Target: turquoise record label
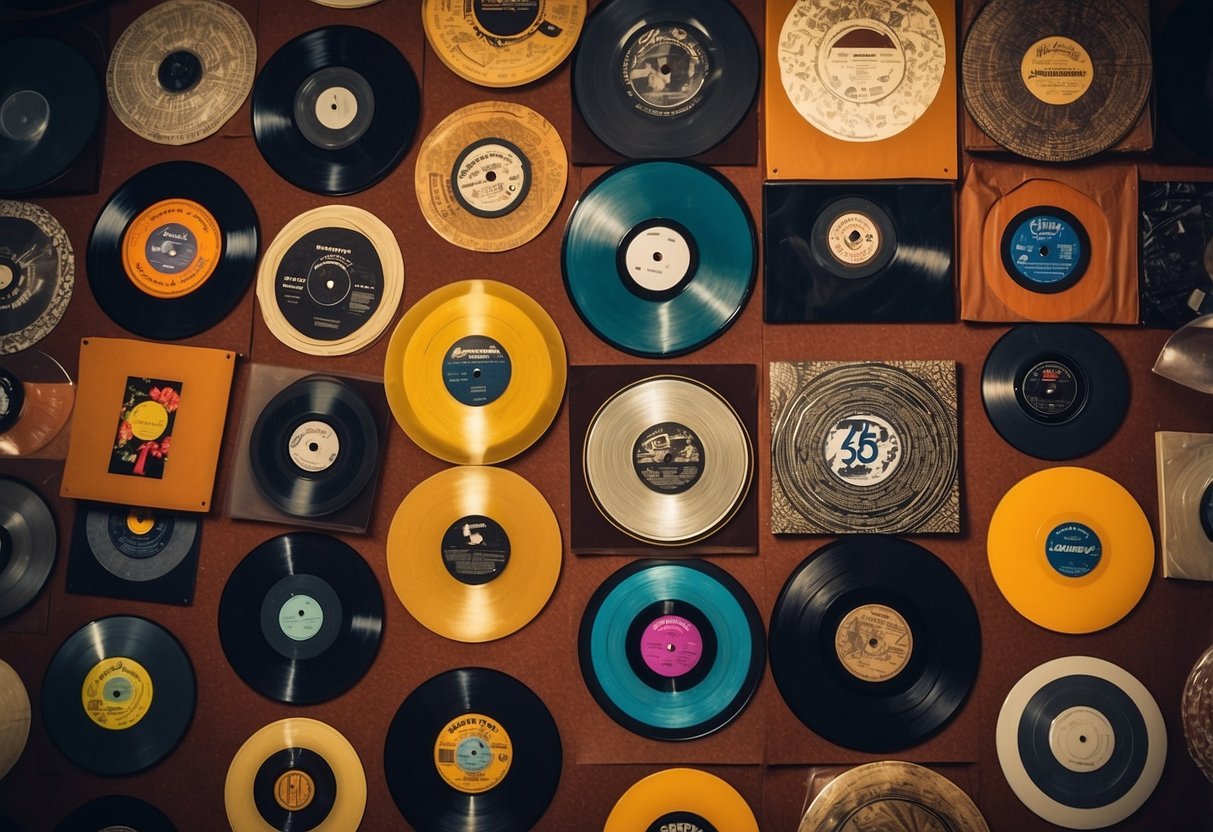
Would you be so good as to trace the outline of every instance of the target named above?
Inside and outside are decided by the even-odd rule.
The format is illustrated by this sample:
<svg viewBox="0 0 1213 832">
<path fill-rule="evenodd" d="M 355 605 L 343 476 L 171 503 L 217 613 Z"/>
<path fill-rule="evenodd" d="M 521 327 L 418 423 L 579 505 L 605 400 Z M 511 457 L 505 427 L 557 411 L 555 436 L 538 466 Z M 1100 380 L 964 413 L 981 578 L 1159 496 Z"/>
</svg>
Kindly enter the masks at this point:
<svg viewBox="0 0 1213 832">
<path fill-rule="evenodd" d="M 1046 556 L 1051 566 L 1060 574 L 1067 577 L 1083 577 L 1097 567 L 1102 555 L 1102 545 L 1100 539 L 1093 530 L 1081 523 L 1071 522 L 1055 527 L 1048 535 L 1045 546 Z"/>
<path fill-rule="evenodd" d="M 1023 278 L 1033 284 L 1046 288 L 1070 279 L 1084 260 L 1083 240 L 1075 226 L 1065 219 L 1051 214 L 1042 213 L 1029 216 L 1014 226 L 1007 244 L 1008 249 L 1006 253 L 1016 272 Z"/>
<path fill-rule="evenodd" d="M 504 393 L 510 382 L 512 367 L 510 357 L 500 343 L 487 336 L 471 335 L 459 339 L 449 348 L 442 364 L 443 381 L 449 393 L 460 403 L 471 406 L 483 406 L 496 400 Z"/>
</svg>

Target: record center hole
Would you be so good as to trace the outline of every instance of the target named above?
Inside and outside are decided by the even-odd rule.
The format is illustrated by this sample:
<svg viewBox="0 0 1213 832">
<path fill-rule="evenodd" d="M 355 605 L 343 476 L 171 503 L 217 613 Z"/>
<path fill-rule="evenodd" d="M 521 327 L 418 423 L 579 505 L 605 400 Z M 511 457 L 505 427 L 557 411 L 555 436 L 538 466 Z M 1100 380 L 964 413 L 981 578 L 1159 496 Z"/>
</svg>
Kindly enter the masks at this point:
<svg viewBox="0 0 1213 832">
<path fill-rule="evenodd" d="M 853 229 L 848 236 L 848 240 L 853 244 L 858 243 L 861 239 L 861 235 L 857 230 Z"/>
<path fill-rule="evenodd" d="M 1049 256 L 1050 251 L 1048 246 L 1043 245 L 1039 247 L 1039 252 L 1040 256 L 1045 257 Z"/>
<path fill-rule="evenodd" d="M 1087 737 L 1084 735 L 1080 735 L 1079 739 L 1080 743 L 1084 743 L 1087 741 Z"/>
<path fill-rule="evenodd" d="M 676 651 L 676 647 L 674 644 L 670 643 L 666 645 L 666 647 L 667 651 L 672 653 Z"/>
<path fill-rule="evenodd" d="M 671 72 L 671 67 L 667 64 L 663 64 L 660 69 L 661 73 L 664 75 L 669 75 Z"/>
<path fill-rule="evenodd" d="M 489 182 L 493 182 L 496 180 L 497 176 L 496 172 L 489 170 L 485 175 L 486 180 Z"/>
<path fill-rule="evenodd" d="M 878 646 L 879 642 L 877 638 L 874 637 L 869 639 L 869 646 L 873 648 Z"/>
<path fill-rule="evenodd" d="M 308 447 L 311 452 L 317 452 L 319 449 L 319 445 L 315 442 L 311 442 Z"/>
<path fill-rule="evenodd" d="M 480 368 L 474 368 L 472 374 L 474 378 L 478 378 L 481 376 L 481 372 L 482 372 Z"/>
<path fill-rule="evenodd" d="M 297 613 L 300 618 L 305 617 L 306 613 L 305 610 L 301 609 Z"/>
<path fill-rule="evenodd" d="M 113 698 L 118 699 L 121 695 L 120 691 L 116 690 L 112 692 Z"/>
<path fill-rule="evenodd" d="M 663 254 L 659 251 L 655 251 L 657 252 L 653 252 L 652 259 L 656 262 L 661 262 L 663 259 Z"/>
</svg>

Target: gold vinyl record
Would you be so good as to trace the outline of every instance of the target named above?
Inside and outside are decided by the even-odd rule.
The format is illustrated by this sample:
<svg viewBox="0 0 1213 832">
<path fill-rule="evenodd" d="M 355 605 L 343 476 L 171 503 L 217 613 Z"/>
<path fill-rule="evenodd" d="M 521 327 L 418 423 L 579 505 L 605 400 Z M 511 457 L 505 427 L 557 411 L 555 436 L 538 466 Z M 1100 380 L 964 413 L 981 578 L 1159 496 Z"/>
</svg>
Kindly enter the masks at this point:
<svg viewBox="0 0 1213 832">
<path fill-rule="evenodd" d="M 391 410 L 405 433 L 424 450 L 443 460 L 458 464 L 494 464 L 524 452 L 546 432 L 561 405 L 567 374 L 565 347 L 555 323 L 539 303 L 520 290 L 499 281 L 470 280 L 451 283 L 426 295 L 406 312 L 394 331 L 387 352 L 384 371 L 385 390 Z"/>
<path fill-rule="evenodd" d="M 273 335 L 292 349 L 311 355 L 345 355 L 359 351 L 374 343 L 395 316 L 403 291 L 405 269 L 401 251 L 392 230 L 371 212 L 351 206 L 331 205 L 309 210 L 289 221 L 266 249 L 259 266 L 256 292 L 263 319 Z"/>
<path fill-rule="evenodd" d="M 561 532 L 555 515 L 541 493 L 525 479 L 507 469 L 485 466 L 464 466 L 445 469 L 417 485 L 400 504 L 393 519 L 387 540 L 387 564 L 392 585 L 404 606 L 423 626 L 451 640 L 482 643 L 503 637 L 522 628 L 540 613 L 554 590 L 560 572 L 562 555 Z"/>
<path fill-rule="evenodd" d="M 1111 478 L 1090 469 L 1064 466 L 1042 470 L 1021 480 L 1004 495 L 991 519 L 988 531 L 988 560 L 996 584 L 1008 602 L 1025 618 L 1047 629 L 1065 633 L 1090 633 L 1109 627 L 1129 613 L 1145 593 L 1154 565 L 1154 542 L 1147 517 L 1129 492 Z"/>
<path fill-rule="evenodd" d="M 29 697 L 21 678 L 7 662 L 0 660 L 0 780 L 6 775 L 21 756 L 28 739 L 31 717 L 31 707 Z"/>
<path fill-rule="evenodd" d="M 141 15 L 121 34 L 111 54 L 106 76 L 106 86 L 110 104 L 122 123 L 141 137 L 160 144 L 181 145 L 197 141 L 217 132 L 237 111 L 251 91 L 256 65 L 256 41 L 248 23 L 237 9 L 218 0 L 167 0 Z"/>
<path fill-rule="evenodd" d="M 573 51 L 586 17 L 587 0 L 532 0 L 528 3 L 470 2 L 463 0 L 423 0 L 422 11 L 424 31 L 430 46 L 446 66 L 458 75 L 478 85 L 489 87 L 512 87 L 532 82 L 553 70 Z"/>
<path fill-rule="evenodd" d="M 367 795 L 365 774 L 356 750 L 343 735 L 325 723 L 310 718 L 287 718 L 266 725 L 247 739 L 236 753 L 228 769 L 224 791 L 226 813 L 233 832 L 277 832 L 284 829 L 305 829 L 311 832 L 344 832 L 358 828 L 363 816 Z"/>
<path fill-rule="evenodd" d="M 602 515 L 623 532 L 648 543 L 671 546 L 701 540 L 726 524 L 740 507 L 748 492 L 753 472 L 753 452 L 750 438 L 736 411 L 722 395 L 699 382 L 684 377 L 658 376 L 641 380 L 621 390 L 606 401 L 589 423 L 583 450 L 583 461 L 588 491 Z"/>
<path fill-rule="evenodd" d="M 757 821 L 748 803 L 726 780 L 704 771 L 687 768 L 671 768 L 651 774 L 632 785 L 617 801 L 605 823 L 604 832 L 636 832 L 640 830 L 675 829 L 715 829 L 724 832 L 759 832 Z"/>
<path fill-rule="evenodd" d="M 981 812 L 966 793 L 945 777 L 929 769 L 912 763 L 897 761 L 879 761 L 855 767 L 832 779 L 813 800 L 801 821 L 797 832 L 843 832 L 854 829 L 896 829 L 902 832 L 935 832 L 942 829 L 951 832 L 988 832 L 989 827 Z"/>
<path fill-rule="evenodd" d="M 567 181 L 567 155 L 558 132 L 542 115 L 523 105 L 500 101 L 485 101 L 466 106 L 450 114 L 432 130 L 421 145 L 415 168 L 415 191 L 424 216 L 436 233 L 457 246 L 476 251 L 501 251 L 517 247 L 537 236 L 548 224 L 560 204 Z"/>
<path fill-rule="evenodd" d="M 1155 436 L 1159 515 L 1159 539 L 1164 577 L 1194 580 L 1213 581 L 1213 434 L 1169 431 L 1158 431 Z"/>
<path fill-rule="evenodd" d="M 59 362 L 39 349 L 29 349 L 15 354 L 0 356 L 0 456 L 28 456 L 44 448 L 53 441 L 67 423 L 76 398 L 76 390 L 69 375 Z"/>
</svg>

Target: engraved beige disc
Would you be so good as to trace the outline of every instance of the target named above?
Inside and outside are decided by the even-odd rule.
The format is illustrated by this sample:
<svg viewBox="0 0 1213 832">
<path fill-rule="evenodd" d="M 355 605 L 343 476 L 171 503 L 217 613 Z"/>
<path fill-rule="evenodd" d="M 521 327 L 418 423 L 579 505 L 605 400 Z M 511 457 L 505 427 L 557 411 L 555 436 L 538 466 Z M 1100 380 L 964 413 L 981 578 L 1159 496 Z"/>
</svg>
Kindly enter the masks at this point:
<svg viewBox="0 0 1213 832">
<path fill-rule="evenodd" d="M 558 208 L 567 184 L 567 155 L 558 132 L 542 115 L 522 105 L 488 100 L 461 108 L 440 122 L 421 144 L 415 170 L 415 185 L 418 202 L 430 226 L 445 239 L 463 248 L 478 251 L 501 251 L 514 248 L 534 238 L 545 228 Z"/>
<path fill-rule="evenodd" d="M 198 141 L 218 131 L 240 107 L 251 91 L 256 63 L 256 42 L 249 24 L 236 9 L 218 0 L 168 0 L 138 17 L 120 36 L 110 57 L 106 78 L 108 100 L 119 119 L 138 136 L 161 144 L 180 145 Z"/>
<path fill-rule="evenodd" d="M 0 659 L 0 778 L 4 777 L 18 760 L 26 744 L 29 733 L 31 717 L 31 707 L 29 698 L 21 678 L 9 664 Z"/>
<path fill-rule="evenodd" d="M 813 800 L 800 823 L 799 832 L 850 832 L 854 830 L 899 830 L 903 832 L 988 832 L 988 824 L 970 797 L 951 781 L 929 769 L 912 763 L 896 761 L 880 761 L 852 768 L 830 781 Z"/>
<path fill-rule="evenodd" d="M 1213 645 L 1201 655 L 1192 668 L 1184 686 L 1181 702 L 1181 710 L 1184 739 L 1190 756 L 1205 777 L 1213 784 Z"/>
<path fill-rule="evenodd" d="M 587 11 L 587 0 L 516 0 L 506 3 L 490 0 L 424 0 L 422 7 L 423 26 L 428 43 L 444 64 L 459 76 L 485 87 L 510 87 L 529 83 L 554 70 L 570 53 L 578 40 Z"/>
</svg>

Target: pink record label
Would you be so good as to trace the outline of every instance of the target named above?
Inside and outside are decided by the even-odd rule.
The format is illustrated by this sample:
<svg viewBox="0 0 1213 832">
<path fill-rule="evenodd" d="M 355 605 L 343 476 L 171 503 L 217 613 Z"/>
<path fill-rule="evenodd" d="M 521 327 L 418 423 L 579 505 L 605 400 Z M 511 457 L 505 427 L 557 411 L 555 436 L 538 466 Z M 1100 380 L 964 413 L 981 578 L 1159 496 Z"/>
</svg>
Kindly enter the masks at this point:
<svg viewBox="0 0 1213 832">
<path fill-rule="evenodd" d="M 699 630 L 689 619 L 676 615 L 665 615 L 656 619 L 647 626 L 641 638 L 640 653 L 647 666 L 657 674 L 667 677 L 679 677 L 693 670 L 700 659 L 702 648 L 702 638 Z"/>
</svg>

